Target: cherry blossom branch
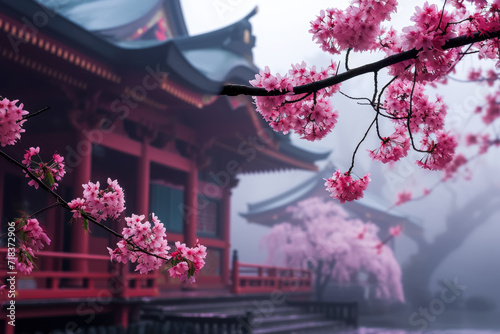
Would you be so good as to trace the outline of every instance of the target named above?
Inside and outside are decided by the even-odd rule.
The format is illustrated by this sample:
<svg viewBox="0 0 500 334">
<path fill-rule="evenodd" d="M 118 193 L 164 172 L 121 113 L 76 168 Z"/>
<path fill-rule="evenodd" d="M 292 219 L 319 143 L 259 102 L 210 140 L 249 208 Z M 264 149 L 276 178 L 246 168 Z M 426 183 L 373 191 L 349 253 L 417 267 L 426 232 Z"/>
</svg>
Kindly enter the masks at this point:
<svg viewBox="0 0 500 334">
<path fill-rule="evenodd" d="M 31 113 L 27 115 L 23 116 L 23 118 L 24 120 L 38 115 L 50 109 L 50 107 L 46 107 L 34 113 Z"/>
<path fill-rule="evenodd" d="M 358 104 L 363 105 L 373 105 L 373 103 L 369 98 L 363 97 L 353 97 L 341 91 L 339 91 L 340 94 L 352 100 L 365 100 L 368 102 L 366 103 L 362 103 L 358 102 Z"/>
<path fill-rule="evenodd" d="M 377 97 L 378 89 L 378 71 L 375 71 L 374 74 L 374 91 L 372 99 L 372 103 L 373 107 L 375 107 L 374 105 L 376 97 Z"/>
<path fill-rule="evenodd" d="M 56 193 L 35 175 L 26 167 L 10 156 L 6 153 L 0 150 L 0 156 L 4 157 L 8 161 L 21 169 L 33 180 L 38 183 L 38 185 L 56 199 L 56 203 L 65 209 L 72 211 L 67 202 L 61 196 Z M 91 215 L 85 212 L 81 212 L 81 216 L 96 225 L 122 240 L 124 240 L 131 246 L 135 248 L 148 255 L 153 256 L 162 260 L 168 262 L 172 261 L 172 258 L 168 259 L 157 255 L 150 252 L 136 245 L 132 242 L 124 238 L 124 236 L 103 224 L 99 222 Z"/>
<path fill-rule="evenodd" d="M 412 49 L 407 51 L 392 55 L 375 62 L 358 67 L 325 79 L 293 87 L 293 94 L 302 94 L 317 91 L 340 83 L 364 74 L 378 71 L 389 66 L 413 59 L 417 58 L 421 50 Z M 260 96 L 276 96 L 289 94 L 289 91 L 284 91 L 274 90 L 268 91 L 264 88 L 233 84 L 228 84 L 223 86 L 220 95 L 235 96 L 239 95 Z M 500 30 L 487 33 L 477 32 L 470 36 L 464 35 L 450 39 L 443 45 L 442 50 L 452 49 L 480 42 L 491 39 L 500 37 Z"/>
<path fill-rule="evenodd" d="M 352 48 L 348 48 L 346 53 L 345 60 L 345 67 L 348 72 L 350 70 L 348 64 L 350 52 L 352 51 Z"/>
<path fill-rule="evenodd" d="M 412 115 L 413 99 L 417 76 L 417 71 L 415 70 L 414 74 L 414 78 L 411 92 L 410 97 L 409 106 L 409 110 L 407 116 L 407 128 L 413 150 L 417 152 L 424 153 L 429 153 L 433 150 L 435 146 L 434 146 L 428 151 L 421 150 L 416 148 L 414 140 L 411 129 L 410 123 Z"/>
<path fill-rule="evenodd" d="M 377 118 L 377 116 L 376 116 L 367 129 L 363 137 L 357 145 L 353 153 L 352 158 L 351 165 L 347 173 L 348 174 L 350 174 L 353 168 L 354 168 L 355 158 L 357 152 L 361 144 L 363 143 L 372 127 L 376 122 Z"/>
<path fill-rule="evenodd" d="M 28 217 L 34 217 L 39 214 L 45 211 L 55 207 L 61 204 L 57 201 L 52 204 L 35 212 L 35 213 L 28 215 Z"/>
<path fill-rule="evenodd" d="M 439 28 L 443 19 L 444 14 L 447 1 L 448 0 L 445 0 L 443 6 L 440 17 L 440 19 L 437 25 L 436 30 L 441 29 Z M 445 30 L 446 32 L 446 29 Z"/>
</svg>

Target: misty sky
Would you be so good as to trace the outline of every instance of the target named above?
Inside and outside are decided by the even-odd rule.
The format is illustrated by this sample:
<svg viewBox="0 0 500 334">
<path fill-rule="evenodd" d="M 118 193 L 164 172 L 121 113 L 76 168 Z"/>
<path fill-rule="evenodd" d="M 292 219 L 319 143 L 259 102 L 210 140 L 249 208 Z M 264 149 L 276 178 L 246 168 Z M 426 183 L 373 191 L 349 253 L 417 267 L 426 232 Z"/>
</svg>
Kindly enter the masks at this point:
<svg viewBox="0 0 500 334">
<path fill-rule="evenodd" d="M 321 10 L 334 4 L 339 7 L 345 6 L 349 1 L 309 1 L 306 6 L 304 1 L 213 0 L 206 1 L 182 0 L 190 34 L 196 34 L 223 27 L 243 17 L 257 5 L 260 11 L 252 18 L 253 32 L 257 39 L 253 54 L 256 65 L 262 68 L 267 65 L 274 72 L 285 73 L 291 64 L 305 60 L 309 65 L 327 65 L 331 58 L 320 50 L 312 41 L 308 31 L 310 22 Z M 457 277 L 468 286 L 467 296 L 478 294 L 494 296 L 500 305 L 500 293 L 497 285 L 500 280 L 500 266 L 498 261 L 500 228 L 498 223 L 500 216 L 498 212 L 473 233 L 465 242 L 460 249 L 447 258 L 435 273 L 432 280 Z M 267 233 L 267 228 L 247 224 L 237 213 L 247 211 L 246 204 L 256 202 L 282 192 L 311 176 L 310 172 L 299 171 L 270 173 L 241 176 L 239 186 L 233 190 L 232 213 L 232 248 L 239 249 L 241 261 L 263 263 L 266 253 L 259 251 L 258 242 L 260 235 Z M 452 201 L 462 206 L 489 184 L 496 184 L 498 193 L 500 181 L 495 172 L 500 164 L 497 152 L 477 161 L 472 165 L 474 180 L 447 185 L 425 200 L 405 205 L 397 209 L 412 216 L 424 226 L 427 238 L 431 240 L 444 229 L 444 220 L 449 210 L 453 210 Z M 406 188 L 418 189 L 433 184 L 440 176 L 427 172 L 420 172 L 411 159 L 407 159 L 391 170 L 386 166 L 379 166 L 372 170 L 372 164 L 365 153 L 368 148 L 373 149 L 377 142 L 369 139 L 357 158 L 355 170 L 360 174 L 371 172 L 378 178 L 379 194 L 390 204 L 395 200 L 397 192 Z M 349 166 L 353 149 L 365 130 L 368 119 L 363 123 L 364 115 L 370 115 L 370 111 L 344 98 L 334 97 L 335 106 L 340 112 L 339 123 L 331 135 L 318 143 L 296 142 L 302 146 L 318 145 L 333 151 L 330 158 L 337 166 Z M 487 91 L 472 84 L 451 82 L 448 87 L 438 87 L 438 91 L 449 105 L 448 128 L 463 131 L 477 125 L 472 124 L 465 128 L 466 121 L 477 103 L 482 103 Z M 372 91 L 372 78 L 361 77 L 343 85 L 342 89 L 357 97 Z M 396 243 L 397 258 L 403 263 L 416 248 L 409 239 L 402 237 Z M 413 9 L 408 6 L 398 10 L 396 25 L 401 26 L 407 23 Z M 353 56 L 351 67 L 378 59 L 378 55 Z M 472 59 L 467 59 L 457 69 L 456 77 L 464 78 L 467 74 L 466 69 L 476 65 Z M 432 289 L 439 289 L 434 282 Z"/>
</svg>

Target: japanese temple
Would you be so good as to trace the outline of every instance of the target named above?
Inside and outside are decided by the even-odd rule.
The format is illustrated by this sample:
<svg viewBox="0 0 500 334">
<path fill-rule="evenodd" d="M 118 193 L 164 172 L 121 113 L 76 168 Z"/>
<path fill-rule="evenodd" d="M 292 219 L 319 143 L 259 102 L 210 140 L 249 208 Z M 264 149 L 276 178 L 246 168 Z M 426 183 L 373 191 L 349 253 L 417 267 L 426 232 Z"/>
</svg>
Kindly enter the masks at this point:
<svg viewBox="0 0 500 334">
<path fill-rule="evenodd" d="M 337 169 L 330 161 L 324 168 L 303 182 L 288 190 L 271 198 L 268 198 L 259 202 L 248 204 L 248 211 L 240 214 L 243 217 L 250 223 L 255 223 L 271 227 L 275 224 L 286 222 L 295 223 L 292 214 L 286 209 L 290 206 L 293 206 L 303 200 L 314 197 L 327 198 L 332 201 L 339 203 L 338 200 L 331 199 L 324 186 L 325 180 L 331 176 L 332 172 Z M 369 192 L 366 192 L 363 198 L 357 201 L 343 203 L 342 206 L 349 214 L 351 218 L 356 218 L 366 222 L 370 221 L 379 227 L 379 237 L 383 239 L 389 234 L 389 228 L 396 225 L 401 225 L 403 228 L 403 233 L 418 243 L 423 240 L 423 228 L 411 218 L 394 210 L 387 210 L 391 205 L 380 198 Z M 392 240 L 390 246 L 394 246 Z"/>
<path fill-rule="evenodd" d="M 258 70 L 251 59 L 255 40 L 249 20 L 255 11 L 232 25 L 203 35 L 189 36 L 179 0 L 103 0 L 99 1 L 27 0 L 1 0 L 0 5 L 0 62 L 2 66 L 1 97 L 20 100 L 32 114 L 46 106 L 50 109 L 28 120 L 20 143 L 2 149 L 20 162 L 26 148 L 40 146 L 40 156 L 48 160 L 55 151 L 65 157 L 67 172 L 57 191 L 67 200 L 82 196 L 82 185 L 90 180 L 106 184 L 106 178 L 117 179 L 126 192 L 126 215 L 156 213 L 165 225 L 170 242 L 181 241 L 192 247 L 197 239 L 208 248 L 207 264 L 193 289 L 218 289 L 230 291 L 230 190 L 238 185 L 237 174 L 295 169 L 317 171 L 315 162 L 326 157 L 293 146 L 288 137 L 272 132 L 254 109 L 251 99 L 245 96 L 229 97 L 217 95 L 224 83 L 248 84 Z M 112 318 L 115 323 L 127 326 L 132 307 L 130 303 L 113 301 L 169 296 L 186 288 L 163 273 L 139 275 L 129 266 L 111 264 L 106 247 L 116 243 L 117 239 L 94 225 L 87 234 L 79 223 L 69 224 L 72 214 L 56 206 L 37 215 L 53 242 L 37 255 L 37 267 L 30 276 L 16 275 L 16 317 L 19 330 L 33 319 L 65 317 L 84 314 Z M 21 171 L 4 160 L 0 160 L 0 215 L 3 234 L 7 223 L 24 212 L 31 214 L 55 203 L 51 196 L 28 185 Z M 8 334 L 15 332 L 2 316 L 1 331 Z M 109 223 L 109 227 L 121 232 L 123 220 Z M 7 274 L 6 264 L 1 260 L 0 273 L 3 282 Z M 6 257 L 6 242 L 1 239 L 0 256 Z M 84 304 L 90 298 L 96 299 L 94 304 Z"/>
<path fill-rule="evenodd" d="M 295 224 L 302 223 L 294 218 L 291 212 L 287 209 L 306 199 L 316 197 L 322 198 L 342 206 L 351 218 L 358 219 L 365 222 L 372 222 L 379 227 L 378 236 L 382 241 L 390 235 L 389 228 L 398 225 L 402 226 L 402 233 L 422 247 L 425 241 L 422 227 L 412 218 L 393 209 L 389 203 L 369 192 L 365 192 L 364 197 L 359 200 L 340 204 L 338 200 L 330 198 L 324 186 L 325 181 L 337 169 L 330 161 L 324 168 L 299 184 L 273 197 L 254 203 L 247 204 L 248 211 L 240 214 L 248 223 L 254 223 L 269 227 L 284 222 Z M 323 299 L 337 302 L 350 301 L 356 301 L 360 310 L 366 310 L 372 308 L 381 308 L 384 302 L 376 298 L 375 289 L 377 284 L 374 275 L 365 276 L 353 276 L 351 282 L 339 284 L 333 281 L 328 284 L 323 292 Z M 392 248 L 394 252 L 398 252 L 394 237 L 388 241 L 388 246 Z"/>
</svg>

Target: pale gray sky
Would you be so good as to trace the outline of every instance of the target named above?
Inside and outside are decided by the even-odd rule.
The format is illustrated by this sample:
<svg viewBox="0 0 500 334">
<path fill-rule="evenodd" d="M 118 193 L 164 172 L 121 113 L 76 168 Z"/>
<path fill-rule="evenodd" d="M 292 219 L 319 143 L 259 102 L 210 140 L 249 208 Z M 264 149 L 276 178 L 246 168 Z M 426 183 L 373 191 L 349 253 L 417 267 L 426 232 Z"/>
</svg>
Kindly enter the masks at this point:
<svg viewBox="0 0 500 334">
<path fill-rule="evenodd" d="M 348 0 L 317 0 L 308 2 L 295 0 L 210 0 L 204 1 L 182 0 L 190 34 L 196 34 L 220 28 L 237 21 L 258 5 L 259 11 L 252 19 L 253 33 L 257 38 L 254 50 L 254 61 L 260 67 L 269 66 L 273 72 L 285 73 L 291 64 L 305 60 L 308 64 L 322 65 L 330 63 L 330 56 L 324 53 L 314 44 L 308 31 L 310 22 L 321 10 L 333 6 L 346 7 Z M 241 260 L 248 262 L 262 262 L 266 254 L 259 251 L 258 243 L 259 235 L 267 233 L 268 229 L 246 223 L 237 213 L 247 211 L 246 203 L 259 201 L 290 188 L 312 174 L 303 172 L 267 173 L 240 177 L 240 185 L 233 191 L 232 212 L 232 247 L 240 250 Z M 491 272 L 491 267 L 500 252 L 500 244 L 496 241 L 500 233 L 498 225 L 494 219 L 473 233 L 464 245 L 444 262 L 442 267 L 434 274 L 435 280 L 439 278 L 453 278 L 448 275 L 459 276 L 469 287 L 468 293 L 488 294 L 499 279 L 498 262 L 496 271 Z M 334 104 L 340 111 L 339 123 L 333 133 L 319 143 L 305 143 L 305 145 L 319 145 L 333 150 L 332 158 L 336 164 L 348 166 L 354 146 L 366 128 L 359 123 L 369 111 L 345 99 L 334 97 Z M 401 210 L 419 216 L 424 222 L 427 236 L 431 239 L 444 228 L 443 223 L 449 203 L 447 190 L 443 190 L 426 200 L 402 206 Z M 460 125 L 471 110 L 471 104 L 484 102 L 485 91 L 471 85 L 451 83 L 450 87 L 439 87 L 438 90 L 450 106 L 449 117 L 454 123 Z M 384 177 L 394 175 L 411 180 L 410 186 L 433 183 L 439 175 L 427 172 L 421 173 L 408 158 L 391 170 L 384 165 Z M 359 78 L 343 85 L 343 89 L 354 95 L 365 95 L 372 90 L 372 78 Z M 408 24 L 415 5 L 421 5 L 426 1 L 400 1 L 408 5 L 398 8 L 398 13 L 393 15 L 395 25 L 401 27 Z M 492 178 L 482 176 L 479 169 L 474 180 L 459 186 L 452 185 L 459 197 L 481 188 Z M 366 158 L 366 149 L 374 147 L 362 147 L 356 166 L 358 174 L 369 172 L 370 160 Z M 395 200 L 397 191 L 403 188 L 385 184 L 382 194 L 389 201 Z M 355 57 L 352 62 L 359 65 L 380 58 L 380 55 L 364 54 L 360 57 Z M 498 156 L 491 155 L 479 164 L 500 167 Z M 476 64 L 474 60 L 468 60 L 459 66 L 457 76 L 464 76 L 464 70 Z M 402 261 L 407 260 L 412 245 L 396 256 Z M 484 276 L 485 284 L 473 284 L 475 276 Z M 402 238 L 397 242 L 403 251 L 408 241 Z M 442 0 L 428 1 L 441 4 Z"/>
</svg>

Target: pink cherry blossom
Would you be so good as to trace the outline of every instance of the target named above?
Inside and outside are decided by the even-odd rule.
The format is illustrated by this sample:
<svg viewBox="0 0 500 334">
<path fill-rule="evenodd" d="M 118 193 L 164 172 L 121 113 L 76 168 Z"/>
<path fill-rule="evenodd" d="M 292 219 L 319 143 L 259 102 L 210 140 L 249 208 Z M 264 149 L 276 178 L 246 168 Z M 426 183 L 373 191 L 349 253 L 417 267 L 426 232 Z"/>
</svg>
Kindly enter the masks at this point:
<svg viewBox="0 0 500 334">
<path fill-rule="evenodd" d="M 24 159 L 22 162 L 27 168 L 32 173 L 41 181 L 47 183 L 53 191 L 58 187 L 58 183 L 66 173 L 65 170 L 64 158 L 58 154 L 54 153 L 50 162 L 46 163 L 42 162 L 39 155 L 40 151 L 40 147 L 30 147 L 24 155 Z M 28 184 L 38 189 L 39 185 L 37 181 L 30 179 Z M 32 161 L 35 156 L 41 161 L 38 162 Z M 26 173 L 26 177 L 30 178 L 32 177 Z"/>
<path fill-rule="evenodd" d="M 187 277 L 187 273 L 189 269 L 189 266 L 187 262 L 183 261 L 180 262 L 168 270 L 169 273 L 171 277 L 176 278 L 181 278 L 181 280 L 183 280 Z"/>
<path fill-rule="evenodd" d="M 373 50 L 376 44 L 376 39 L 381 33 L 380 23 L 390 18 L 391 13 L 396 12 L 397 1 L 393 0 L 376 1 L 372 0 L 354 0 L 346 10 L 332 9 L 322 10 L 315 20 L 310 23 L 311 27 L 309 32 L 313 34 L 313 39 L 320 45 L 322 50 L 333 54 L 337 54 L 349 48 L 355 51 Z"/>
<path fill-rule="evenodd" d="M 396 203 L 393 205 L 398 206 L 413 199 L 412 198 L 412 193 L 409 191 L 403 191 L 397 194 L 398 197 Z"/>
<path fill-rule="evenodd" d="M 156 270 L 167 264 L 167 262 L 171 262 L 172 266 L 168 271 L 171 276 L 175 278 L 179 278 L 183 281 L 194 282 L 196 276 L 205 264 L 206 252 L 206 247 L 198 243 L 192 248 L 175 241 L 176 251 L 169 253 L 170 247 L 167 240 L 166 229 L 159 219 L 152 213 L 150 222 L 146 220 L 144 215 L 134 215 L 125 218 L 127 225 L 122 231 L 123 239 L 118 242 L 115 249 L 108 248 L 109 253 L 112 261 L 124 263 L 130 262 L 137 263 L 135 270 L 142 274 L 146 274 L 151 271 Z"/>
<path fill-rule="evenodd" d="M 50 245 L 51 241 L 40 226 L 39 221 L 35 218 L 29 219 L 23 218 L 16 221 L 15 225 L 17 230 L 21 232 L 18 237 L 20 244 L 16 249 L 14 258 L 9 260 L 13 261 L 17 270 L 27 275 L 30 274 L 34 266 L 33 261 L 36 253 L 43 249 L 45 245 Z"/>
<path fill-rule="evenodd" d="M 403 127 L 398 127 L 394 133 L 391 136 L 382 138 L 381 142 L 380 147 L 374 150 L 369 150 L 369 156 L 374 160 L 379 161 L 383 163 L 394 162 L 399 160 L 407 155 L 410 147 L 410 140 L 408 136 L 407 136 Z"/>
<path fill-rule="evenodd" d="M 402 231 L 402 229 L 401 225 L 397 225 L 389 228 L 389 232 L 391 236 L 396 237 L 400 235 Z"/>
<path fill-rule="evenodd" d="M 484 108 L 486 111 L 485 115 L 483 115 L 482 119 L 485 124 L 488 125 L 492 123 L 497 119 L 500 117 L 500 107 L 497 101 L 497 97 L 493 95 L 488 95 L 486 98 L 487 104 L 486 108 Z"/>
<path fill-rule="evenodd" d="M 425 169 L 434 170 L 442 170 L 452 161 L 457 144 L 456 138 L 448 132 L 440 131 L 436 133 L 436 140 L 432 139 L 426 136 L 422 140 L 422 150 L 429 152 L 421 160 L 417 161 L 418 165 Z"/>
<path fill-rule="evenodd" d="M 206 251 L 206 246 L 200 245 L 198 239 L 194 248 L 187 247 L 184 243 L 177 242 L 175 243 L 176 251 L 172 253 L 173 260 L 172 263 L 172 267 L 169 271 L 172 277 L 178 277 L 182 281 L 188 280 L 186 281 L 192 284 L 195 280 L 195 277 L 204 266 L 205 265 Z M 189 266 L 186 269 L 183 263 L 185 263 Z M 180 263 L 183 266 L 178 267 Z"/>
<path fill-rule="evenodd" d="M 331 193 L 330 196 L 337 199 L 342 203 L 359 199 L 363 197 L 363 193 L 366 189 L 370 181 L 369 173 L 364 176 L 363 178 L 355 180 L 349 172 L 343 173 L 338 169 L 330 178 L 326 180 L 325 185 L 327 191 Z"/>
<path fill-rule="evenodd" d="M 162 223 L 153 213 L 150 221 L 144 221 L 145 215 L 133 215 L 125 218 L 127 226 L 122 231 L 123 239 L 117 243 L 118 248 L 114 249 L 107 247 L 112 261 L 126 263 L 130 261 L 137 264 L 135 270 L 142 274 L 146 274 L 150 271 L 158 269 L 166 263 L 171 257 L 169 253 L 170 248 L 168 245 L 166 230 Z"/>
<path fill-rule="evenodd" d="M 457 172 L 460 167 L 466 164 L 468 160 L 466 158 L 463 154 L 457 154 L 453 159 L 446 167 L 444 170 L 445 174 L 443 177 L 443 181 L 447 180 L 453 177 Z"/>
<path fill-rule="evenodd" d="M 2 98 L 0 101 L 0 144 L 3 148 L 7 145 L 13 145 L 20 139 L 21 135 L 25 131 L 22 127 L 26 120 L 22 117 L 26 115 L 30 112 L 23 110 L 24 105 L 22 103 L 18 106 L 16 106 L 18 100 L 14 100 L 12 101 L 6 98 Z"/>
<path fill-rule="evenodd" d="M 73 218 L 81 218 L 80 209 L 94 217 L 98 223 L 102 220 L 118 218 L 121 212 L 125 210 L 124 190 L 118 185 L 117 180 L 112 180 L 109 178 L 107 179 L 108 187 L 101 191 L 99 180 L 95 183 L 90 182 L 82 185 L 83 189 L 83 199 L 77 198 L 68 203 L 69 207 L 73 210 Z"/>
<path fill-rule="evenodd" d="M 341 88 L 338 84 L 318 91 L 313 94 L 295 95 L 291 93 L 285 95 L 265 97 L 254 97 L 257 110 L 275 131 L 286 133 L 293 131 L 305 139 L 312 141 L 323 138 L 333 129 L 337 121 L 338 113 L 333 107 L 329 98 Z M 327 68 L 318 69 L 314 66 L 308 67 L 305 62 L 293 65 L 288 74 L 283 77 L 279 74 L 273 75 L 268 67 L 255 76 L 255 80 L 249 81 L 253 86 L 262 87 L 269 91 L 293 92 L 293 85 L 301 85 L 324 79 L 335 74 L 337 65 L 333 63 Z"/>
<path fill-rule="evenodd" d="M 312 268 L 315 279 L 327 277 L 336 284 L 358 284 L 357 279 L 359 272 L 365 272 L 376 276 L 375 288 L 379 299 L 394 301 L 405 301 L 401 281 L 401 269 L 390 248 L 385 247 L 382 253 L 378 255 L 375 245 L 381 242 L 377 234 L 379 229 L 375 224 L 350 217 L 340 204 L 316 197 L 306 199 L 286 209 L 290 214 L 290 221 L 274 224 L 269 234 L 263 237 L 260 244 L 268 251 L 268 263 L 274 265 L 308 269 Z"/>
</svg>

